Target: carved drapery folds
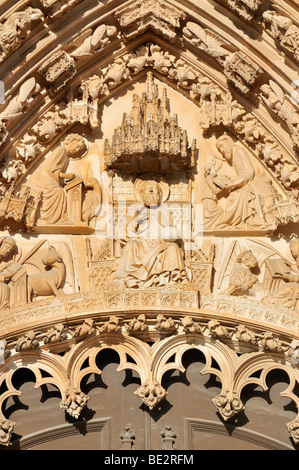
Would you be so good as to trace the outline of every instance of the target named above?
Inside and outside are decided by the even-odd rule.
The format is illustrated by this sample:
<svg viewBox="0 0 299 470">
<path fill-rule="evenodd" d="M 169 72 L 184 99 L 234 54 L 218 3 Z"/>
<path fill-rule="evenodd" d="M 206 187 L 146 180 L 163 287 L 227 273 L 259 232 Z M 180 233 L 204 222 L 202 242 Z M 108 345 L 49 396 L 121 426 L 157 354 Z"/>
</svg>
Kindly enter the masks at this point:
<svg viewBox="0 0 299 470">
<path fill-rule="evenodd" d="M 89 397 L 81 391 L 81 383 L 84 377 L 91 372 L 101 374 L 101 370 L 96 367 L 96 356 L 102 349 L 113 347 L 118 353 L 120 362 L 117 370 L 132 369 L 140 376 L 140 385 L 134 393 L 151 411 L 163 400 L 167 400 L 168 394 L 161 384 L 163 376 L 166 372 L 175 369 L 183 371 L 182 360 L 183 355 L 189 348 L 196 348 L 205 354 L 205 366 L 201 373 L 215 375 L 221 380 L 222 391 L 212 399 L 217 411 L 226 422 L 239 413 L 246 412 L 246 407 L 241 399 L 241 393 L 244 387 L 250 384 L 257 384 L 267 390 L 266 378 L 271 371 L 277 368 L 282 370 L 289 376 L 289 385 L 281 394 L 288 397 L 298 405 L 298 399 L 293 391 L 299 378 L 297 368 L 293 368 L 290 361 L 293 348 L 287 340 L 280 340 L 266 331 L 261 334 L 244 327 L 240 336 L 240 327 L 221 325 L 219 321 L 212 320 L 208 322 L 195 320 L 198 326 L 196 331 L 186 331 L 181 321 L 177 319 L 177 333 L 165 337 L 161 336 L 160 341 L 150 346 L 140 338 L 127 334 L 124 322 L 120 322 L 120 331 L 102 329 L 102 322 L 96 322 L 92 334 L 74 337 L 74 331 L 81 325 L 70 327 L 66 325 L 63 350 L 59 344 L 50 346 L 47 341 L 48 333 L 36 335 L 34 331 L 28 333 L 27 337 L 36 338 L 34 347 L 19 349 L 15 343 L 10 340 L 6 346 L 10 353 L 6 362 L 28 367 L 34 374 L 36 379 L 35 388 L 47 384 L 55 384 L 61 394 L 60 409 L 78 420 L 83 410 L 88 404 Z M 1 445 L 9 445 L 15 427 L 15 423 L 1 415 Z M 20 392 L 12 386 L 12 375 L 8 369 L 1 375 L 1 384 L 6 384 L 8 390 L 1 399 L 1 407 L 8 396 L 19 396 Z M 297 443 L 297 419 L 285 424 L 291 436 Z M 171 429 L 166 429 L 161 437 L 174 444 L 175 434 L 171 435 Z M 279 355 L 284 360 L 278 364 L 269 354 L 262 353 L 269 350 Z M 156 321 L 151 314 L 148 318 L 149 331 L 154 333 Z M 67 351 L 63 357 L 54 351 Z M 133 442 L 128 435 L 128 443 Z M 248 352 L 240 355 L 240 346 L 242 352 Z M 57 330 L 62 328 L 57 324 Z"/>
<path fill-rule="evenodd" d="M 201 374 L 216 375 L 222 386 L 212 401 L 221 420 L 229 421 L 247 409 L 240 396 L 247 385 L 255 384 L 267 390 L 267 375 L 277 368 L 287 374 L 290 383 L 282 394 L 299 406 L 296 392 L 298 379 L 299 245 L 298 239 L 299 167 L 297 159 L 299 127 L 296 64 L 298 60 L 298 27 L 290 17 L 293 6 L 277 11 L 259 1 L 219 0 L 217 8 L 208 2 L 178 5 L 162 0 L 120 2 L 97 2 L 90 14 L 88 1 L 37 0 L 38 9 L 28 6 L 9 12 L 0 24 L 0 60 L 4 73 L 5 95 L 0 105 L 1 164 L 0 169 L 0 335 L 3 342 L 5 366 L 0 365 L 0 384 L 6 391 L 1 395 L 0 444 L 9 446 L 18 425 L 3 412 L 7 398 L 21 395 L 11 384 L 15 367 L 26 367 L 34 373 L 37 387 L 50 383 L 59 388 L 61 410 L 78 421 L 90 398 L 82 391 L 82 380 L 88 373 L 102 374 L 96 363 L 98 352 L 110 347 L 119 354 L 119 371 L 130 369 L 138 375 L 135 398 L 151 411 L 170 396 L 162 378 L 166 371 L 183 371 L 183 354 L 192 348 L 202 352 L 206 362 Z M 167 425 L 161 434 L 165 449 L 175 449 L 176 431 Z M 123 449 L 133 449 L 134 435 L 128 425 L 121 436 Z M 298 416 L 285 424 L 294 443 L 298 445 Z"/>
</svg>

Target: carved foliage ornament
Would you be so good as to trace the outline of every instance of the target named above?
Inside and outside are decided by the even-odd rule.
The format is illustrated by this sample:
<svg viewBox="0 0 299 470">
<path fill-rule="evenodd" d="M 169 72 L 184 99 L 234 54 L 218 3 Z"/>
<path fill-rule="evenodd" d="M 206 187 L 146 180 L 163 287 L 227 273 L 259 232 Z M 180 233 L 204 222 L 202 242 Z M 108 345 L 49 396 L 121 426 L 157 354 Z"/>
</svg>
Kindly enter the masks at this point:
<svg viewBox="0 0 299 470">
<path fill-rule="evenodd" d="M 266 380 L 268 373 L 277 368 L 284 370 L 289 376 L 290 382 L 283 395 L 288 397 L 298 405 L 298 399 L 293 390 L 299 378 L 298 370 L 289 364 L 287 354 L 283 362 L 276 362 L 271 355 L 265 355 L 259 351 L 252 351 L 245 354 L 237 354 L 230 342 L 234 335 L 240 339 L 240 329 L 230 330 L 230 339 L 224 332 L 226 327 L 213 320 L 207 325 L 201 327 L 201 332 L 186 333 L 193 341 L 187 340 L 182 329 L 180 334 L 162 339 L 151 347 L 137 338 L 125 334 L 120 336 L 113 330 L 104 332 L 99 329 L 97 334 L 78 337 L 76 342 L 63 357 L 45 349 L 29 349 L 28 363 L 25 355 L 15 349 L 14 355 L 7 359 L 6 372 L 2 373 L 0 383 L 7 385 L 7 392 L 1 396 L 1 411 L 6 399 L 21 393 L 12 386 L 9 362 L 29 368 L 36 376 L 35 388 L 47 383 L 56 385 L 60 390 L 62 399 L 59 407 L 77 420 L 88 401 L 88 397 L 80 389 L 82 378 L 89 373 L 102 373 L 95 366 L 97 353 L 103 349 L 112 347 L 118 352 L 120 359 L 118 370 L 131 369 L 140 375 L 141 384 L 135 393 L 145 405 L 152 409 L 168 394 L 160 384 L 165 371 L 176 369 L 183 372 L 182 359 L 184 352 L 190 348 L 196 348 L 203 352 L 206 359 L 206 364 L 201 374 L 215 374 L 222 383 L 221 393 L 212 400 L 224 420 L 228 420 L 245 409 L 240 397 L 243 387 L 251 383 L 258 384 L 265 390 L 267 389 Z M 1 414 L 0 433 L 0 443 L 4 445 L 9 444 L 14 427 L 14 423 Z M 167 428 L 161 435 L 166 446 L 174 444 L 175 435 L 172 430 Z M 298 418 L 286 424 L 293 439 L 297 441 Z M 252 344 L 252 333 L 244 327 L 242 331 L 242 340 Z M 125 433 L 122 437 L 130 447 L 134 435 Z M 274 350 L 279 354 L 284 354 L 283 350 L 275 346 Z M 267 332 L 263 337 L 268 343 L 271 337 Z M 33 339 L 34 331 L 26 337 Z M 267 346 L 273 349 L 270 342 Z M 43 369 L 47 375 L 42 374 Z M 135 361 L 130 360 L 127 355 Z"/>
</svg>

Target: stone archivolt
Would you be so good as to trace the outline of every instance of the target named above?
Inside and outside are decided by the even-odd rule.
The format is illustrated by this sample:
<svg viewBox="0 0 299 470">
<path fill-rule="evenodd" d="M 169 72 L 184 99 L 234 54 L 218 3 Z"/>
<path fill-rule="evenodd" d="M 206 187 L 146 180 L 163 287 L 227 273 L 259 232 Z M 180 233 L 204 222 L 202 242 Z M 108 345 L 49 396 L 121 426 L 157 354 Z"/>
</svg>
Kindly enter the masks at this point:
<svg viewBox="0 0 299 470">
<path fill-rule="evenodd" d="M 202 7 L 193 1 L 193 10 L 164 1 L 110 2 L 111 14 L 107 14 L 104 1 L 82 19 L 83 2 L 40 1 L 41 9 L 20 8 L 8 14 L 0 29 L 2 71 L 11 70 L 0 114 L 1 163 L 0 206 L 2 233 L 0 240 L 0 322 L 5 358 L 0 383 L 7 391 L 0 396 L 1 411 L 7 399 L 21 394 L 12 385 L 14 370 L 20 365 L 34 372 L 37 387 L 53 383 L 61 393 L 61 409 L 78 420 L 89 399 L 81 390 L 82 379 L 89 373 L 102 374 L 96 364 L 96 354 L 108 347 L 119 353 L 119 370 L 134 369 L 141 381 L 134 394 L 151 410 L 168 395 L 162 384 L 163 375 L 170 370 L 183 371 L 182 356 L 190 347 L 203 352 L 206 362 L 202 374 L 215 375 L 221 382 L 221 391 L 212 401 L 225 422 L 244 410 L 241 393 L 246 384 L 256 384 L 267 390 L 266 376 L 274 369 L 284 370 L 290 382 L 283 394 L 297 405 L 299 281 L 298 201 L 299 171 L 297 158 L 299 124 L 294 65 L 298 58 L 298 28 L 289 18 L 289 9 L 278 15 L 274 10 L 263 11 L 262 2 L 223 2 L 214 19 L 212 6 L 206 2 L 206 14 L 202 16 Z M 16 424 L 0 412 L 0 443 L 9 446 Z M 244 35 L 230 24 L 231 40 L 225 28 L 224 6 L 244 20 Z M 264 28 L 260 37 L 266 50 L 262 53 L 256 40 L 244 39 L 247 26 Z M 51 27 L 64 15 L 74 21 L 66 32 Z M 294 442 L 298 444 L 298 416 L 286 425 Z M 284 56 L 292 83 L 287 84 L 277 64 Z M 15 52 L 27 59 L 28 68 L 21 78 L 23 67 Z M 53 51 L 53 37 L 60 46 Z M 47 26 L 42 34 L 40 22 Z"/>
</svg>

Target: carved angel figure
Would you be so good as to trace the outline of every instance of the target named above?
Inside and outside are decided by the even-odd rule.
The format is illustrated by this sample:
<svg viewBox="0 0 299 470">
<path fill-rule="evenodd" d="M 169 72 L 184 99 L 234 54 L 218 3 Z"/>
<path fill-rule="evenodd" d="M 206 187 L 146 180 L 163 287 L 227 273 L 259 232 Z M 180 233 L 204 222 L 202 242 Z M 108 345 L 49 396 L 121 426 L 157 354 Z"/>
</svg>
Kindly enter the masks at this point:
<svg viewBox="0 0 299 470">
<path fill-rule="evenodd" d="M 299 28 L 293 24 L 291 19 L 282 15 L 278 15 L 275 11 L 268 10 L 263 13 L 263 19 L 268 23 L 270 23 L 270 28 L 273 38 L 278 39 L 283 46 L 291 52 L 293 53 L 296 60 L 299 60 Z"/>
<path fill-rule="evenodd" d="M 10 122 L 22 115 L 24 111 L 26 111 L 32 102 L 35 95 L 40 91 L 40 85 L 36 81 L 36 80 L 33 76 L 22 84 L 17 95 L 13 98 L 10 101 L 4 110 L 0 113 L 0 121 L 6 121 Z"/>
<path fill-rule="evenodd" d="M 76 39 L 71 45 L 77 48 L 69 55 L 77 59 L 80 59 L 88 57 L 92 55 L 96 51 L 104 48 L 109 42 L 117 33 L 116 27 L 108 25 L 102 24 L 92 33 L 92 29 L 89 29 Z"/>
<path fill-rule="evenodd" d="M 0 62 L 11 52 L 15 50 L 19 45 L 23 41 L 28 37 L 31 32 L 31 23 L 42 18 L 43 14 L 41 10 L 29 7 L 24 11 L 19 11 L 11 13 L 5 23 L 0 24 Z"/>
<path fill-rule="evenodd" d="M 274 276 L 287 281 L 276 290 L 263 299 L 267 302 L 276 304 L 277 303 L 282 305 L 287 308 L 290 308 L 295 310 L 299 310 L 299 239 L 297 238 L 292 240 L 289 244 L 289 248 L 295 263 L 288 263 L 284 259 L 285 267 L 279 272 L 275 272 Z"/>
<path fill-rule="evenodd" d="M 276 112 L 281 119 L 285 121 L 289 128 L 292 132 L 299 128 L 299 116 L 291 102 L 289 97 L 283 91 L 273 80 L 269 80 L 269 84 L 265 84 L 261 86 L 261 98 L 269 108 Z"/>
<path fill-rule="evenodd" d="M 211 31 L 203 28 L 197 24 L 193 22 L 187 22 L 187 24 L 183 31 L 184 38 L 186 39 L 194 45 L 216 59 L 221 65 L 223 65 L 227 56 L 231 53 L 222 46 L 228 45 L 225 41 Z"/>
<path fill-rule="evenodd" d="M 9 284 L 12 278 L 20 273 L 25 273 L 24 267 L 16 260 L 15 255 L 17 251 L 17 245 L 15 241 L 12 237 L 8 236 L 2 236 L 0 239 L 0 309 L 10 308 L 10 288 Z"/>
</svg>

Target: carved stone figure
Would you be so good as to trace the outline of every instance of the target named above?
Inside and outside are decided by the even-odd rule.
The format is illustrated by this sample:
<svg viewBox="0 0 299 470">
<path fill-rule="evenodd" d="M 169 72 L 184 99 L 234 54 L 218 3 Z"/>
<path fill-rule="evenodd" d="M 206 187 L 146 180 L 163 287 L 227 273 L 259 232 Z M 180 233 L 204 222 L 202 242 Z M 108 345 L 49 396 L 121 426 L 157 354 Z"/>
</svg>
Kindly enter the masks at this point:
<svg viewBox="0 0 299 470">
<path fill-rule="evenodd" d="M 58 51 L 49 58 L 48 60 L 44 61 L 42 65 L 38 70 L 39 73 L 42 74 L 51 92 L 56 92 L 63 88 L 72 78 L 76 73 L 75 62 L 73 58 L 68 55 L 65 51 Z"/>
<path fill-rule="evenodd" d="M 180 26 L 180 19 L 185 19 L 186 15 L 183 11 L 161 0 L 149 0 L 145 2 L 142 0 L 135 0 L 128 5 L 120 6 L 116 12 L 115 15 L 120 24 L 125 38 L 132 39 L 138 35 L 142 34 L 148 30 L 152 30 L 172 42 L 176 39 L 177 35 L 175 29 Z"/>
<path fill-rule="evenodd" d="M 264 0 L 217 0 L 224 4 L 232 11 L 245 21 L 250 22 L 254 17 L 263 1 Z"/>
<path fill-rule="evenodd" d="M 215 163 L 211 163 L 205 166 L 204 172 L 205 180 L 204 179 L 203 200 L 204 220 L 204 224 L 206 228 L 212 227 L 224 217 L 225 212 L 224 208 L 219 206 L 218 199 L 223 196 L 229 194 L 229 189 L 233 189 L 234 185 L 231 179 L 224 175 L 219 175 L 216 168 Z"/>
<path fill-rule="evenodd" d="M 162 286 L 171 283 L 189 283 L 186 268 L 181 251 L 178 245 L 174 240 L 179 237 L 176 228 L 172 226 L 168 216 L 160 206 L 162 198 L 162 191 L 158 182 L 154 180 L 145 180 L 141 185 L 140 191 L 143 203 L 137 210 L 134 216 L 127 226 L 127 230 L 129 237 L 122 256 L 119 262 L 117 270 L 114 276 L 114 281 L 121 281 L 128 287 L 144 287 L 142 288 Z"/>
<path fill-rule="evenodd" d="M 299 312 L 299 239 L 297 238 L 292 240 L 289 244 L 289 248 L 292 255 L 295 261 L 294 264 L 289 263 L 285 266 L 284 271 L 274 273 L 275 276 L 287 281 L 276 290 L 267 296 L 264 300 L 270 303 L 277 303 L 282 305 L 287 308 L 293 309 Z M 283 261 L 286 263 L 286 260 Z"/>
<path fill-rule="evenodd" d="M 173 450 L 175 449 L 174 444 L 175 444 L 175 440 L 177 437 L 176 433 L 173 430 L 171 426 L 166 425 L 160 433 L 161 438 L 162 436 L 163 444 L 162 449 L 165 450 Z"/>
<path fill-rule="evenodd" d="M 212 227 L 222 229 L 229 227 L 248 228 L 265 228 L 266 225 L 260 200 L 262 200 L 269 206 L 273 201 L 273 196 L 271 182 L 262 169 L 253 163 L 246 152 L 227 135 L 223 134 L 217 141 L 216 146 L 223 158 L 223 162 L 227 162 L 236 175 L 228 177 L 219 173 L 212 165 L 206 167 L 205 176 L 206 180 L 205 182 L 206 192 L 203 197 L 204 203 L 204 224 L 206 228 Z M 218 207 L 219 201 L 223 196 L 226 202 L 220 207 Z"/>
<path fill-rule="evenodd" d="M 70 55 L 76 59 L 81 59 L 89 57 L 95 52 L 104 48 L 117 33 L 117 30 L 115 26 L 107 25 L 103 24 L 96 28 L 94 32 L 90 29 L 85 32 L 76 39 L 72 44 L 76 48 Z"/>
<path fill-rule="evenodd" d="M 251 271 L 259 265 L 256 258 L 250 250 L 244 250 L 238 255 L 229 280 L 229 285 L 227 289 L 222 293 L 226 294 L 245 293 L 257 282 L 257 276 Z"/>
<path fill-rule="evenodd" d="M 125 432 L 121 433 L 120 437 L 122 445 L 122 449 L 120 450 L 132 450 L 134 445 L 135 436 L 133 432 L 128 425 L 124 427 L 124 431 Z"/>
<path fill-rule="evenodd" d="M 35 95 L 40 91 L 40 86 L 34 77 L 31 77 L 22 84 L 17 95 L 11 99 L 5 109 L 1 112 L 0 117 L 0 121 L 11 122 L 22 115 L 28 108 L 32 102 Z"/>
<path fill-rule="evenodd" d="M 9 420 L 3 420 L 3 418 L 0 422 L 0 444 L 8 446 L 10 444 L 11 436 L 13 432 L 15 424 L 13 421 Z"/>
<path fill-rule="evenodd" d="M 32 22 L 40 19 L 44 16 L 41 10 L 30 7 L 23 11 L 18 11 L 11 13 L 5 23 L 0 24 L 0 62 L 2 62 L 6 56 L 18 48 L 21 43 L 30 35 L 32 27 Z"/>
<path fill-rule="evenodd" d="M 85 149 L 86 145 L 84 138 L 78 134 L 70 134 L 65 139 L 63 143 L 57 148 L 46 156 L 44 161 L 31 177 L 28 184 L 32 187 L 43 193 L 41 207 L 40 211 L 41 215 L 38 221 L 38 225 L 67 224 L 73 224 L 67 213 L 67 199 L 62 181 L 68 181 L 73 180 L 78 176 L 71 173 L 65 173 L 68 165 L 70 156 L 76 157 Z"/>
<path fill-rule="evenodd" d="M 291 19 L 285 16 L 281 15 L 274 11 L 268 10 L 263 13 L 263 18 L 266 23 L 270 23 L 270 27 L 271 33 L 274 39 L 278 39 L 280 42 L 280 44 L 293 54 L 296 61 L 299 61 L 299 28 L 293 24 Z"/>
<path fill-rule="evenodd" d="M 57 251 L 54 247 L 50 247 L 47 256 L 42 259 L 42 262 L 46 267 L 48 269 L 41 273 L 33 274 L 28 276 L 28 300 L 30 301 L 33 295 L 45 296 L 50 295 L 54 295 L 60 297 L 64 295 L 60 289 L 63 284 L 65 280 L 66 272 L 66 268 L 64 263 L 61 257 Z"/>
<path fill-rule="evenodd" d="M 15 254 L 17 250 L 17 245 L 13 238 L 9 236 L 2 236 L 0 239 L 0 299 L 0 309 L 10 308 L 10 290 L 9 283 L 13 277 L 21 273 L 25 273 L 25 269 L 19 262 L 12 259 L 13 254 Z"/>
</svg>

